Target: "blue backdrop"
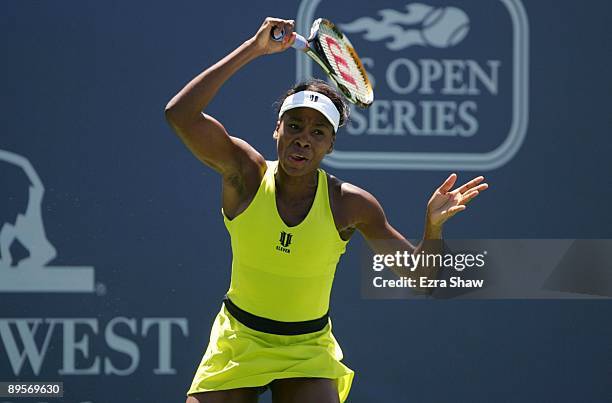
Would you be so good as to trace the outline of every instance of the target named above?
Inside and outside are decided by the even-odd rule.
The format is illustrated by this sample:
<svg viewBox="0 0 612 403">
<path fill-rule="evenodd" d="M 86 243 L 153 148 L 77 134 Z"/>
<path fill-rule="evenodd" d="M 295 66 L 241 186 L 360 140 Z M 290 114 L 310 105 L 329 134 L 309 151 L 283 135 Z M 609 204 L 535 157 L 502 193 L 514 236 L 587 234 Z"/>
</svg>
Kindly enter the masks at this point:
<svg viewBox="0 0 612 403">
<path fill-rule="evenodd" d="M 407 16 L 406 2 L 353 2 L 354 10 L 339 2 L 226 2 L 16 1 L 3 1 L 0 17 L 0 147 L 1 215 L 13 262 L 2 254 L 5 285 L 0 284 L 0 380 L 62 380 L 66 402 L 182 401 L 207 343 L 210 327 L 229 283 L 231 252 L 220 212 L 220 178 L 189 153 L 164 121 L 163 107 L 186 82 L 251 36 L 266 16 L 291 18 L 308 27 L 307 11 L 347 25 L 365 17 L 381 21 L 380 9 Z M 455 17 L 402 26 L 419 33 L 422 43 L 390 50 L 390 39 L 367 40 L 362 30 L 349 34 L 375 80 L 378 104 L 372 112 L 362 112 L 337 138 L 337 150 L 478 155 L 495 149 L 512 136 L 516 149 L 487 164 L 470 165 L 451 158 L 446 169 L 360 166 L 358 157 L 349 166 L 331 162 L 323 168 L 342 179 L 367 189 L 381 201 L 390 222 L 410 239 L 420 238 L 427 199 L 450 171 L 458 172 L 460 181 L 483 173 L 491 188 L 444 229 L 448 238 L 612 238 L 610 203 L 612 196 L 611 166 L 612 90 L 609 16 L 612 6 L 606 1 L 422 1 L 423 10 L 455 10 Z M 611 397 L 610 366 L 612 359 L 612 306 L 609 300 L 404 301 L 363 299 L 360 294 L 359 261 L 363 240 L 355 235 L 338 267 L 331 302 L 334 332 L 343 349 L 347 365 L 357 371 L 349 402 L 525 402 L 602 402 Z M 208 109 L 234 135 L 247 140 L 268 159 L 275 159 L 273 102 L 299 78 L 300 62 L 293 50 L 255 60 L 224 85 Z M 410 92 L 411 64 L 421 69 L 424 61 L 459 60 L 461 78 L 442 76 L 433 83 L 430 93 L 422 80 Z M 54 286 L 36 277 L 44 270 L 82 271 L 80 283 L 71 278 Z M 416 126 L 435 125 L 427 134 L 411 132 L 401 110 L 414 106 Z M 441 133 L 446 121 L 473 131 L 468 135 Z M 476 93 L 451 94 L 448 89 L 463 79 Z M 41 219 L 17 223 L 17 214 L 28 212 Z M 467 102 L 465 115 L 451 113 Z M 470 76 L 467 65 L 482 73 Z M 44 253 L 50 243 L 57 253 Z M 425 110 L 443 117 L 426 117 Z"/>
</svg>

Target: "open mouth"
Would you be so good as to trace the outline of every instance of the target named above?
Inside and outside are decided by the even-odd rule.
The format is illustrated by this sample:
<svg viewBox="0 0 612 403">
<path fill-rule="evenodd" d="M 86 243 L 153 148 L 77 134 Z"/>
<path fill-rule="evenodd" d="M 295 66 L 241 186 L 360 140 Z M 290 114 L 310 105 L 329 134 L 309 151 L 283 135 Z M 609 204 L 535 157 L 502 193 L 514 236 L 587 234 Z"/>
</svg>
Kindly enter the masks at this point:
<svg viewBox="0 0 612 403">
<path fill-rule="evenodd" d="M 290 154 L 289 158 L 293 161 L 298 162 L 303 162 L 308 160 L 309 159 L 302 155 L 297 153 L 292 153 L 294 154 Z"/>
</svg>

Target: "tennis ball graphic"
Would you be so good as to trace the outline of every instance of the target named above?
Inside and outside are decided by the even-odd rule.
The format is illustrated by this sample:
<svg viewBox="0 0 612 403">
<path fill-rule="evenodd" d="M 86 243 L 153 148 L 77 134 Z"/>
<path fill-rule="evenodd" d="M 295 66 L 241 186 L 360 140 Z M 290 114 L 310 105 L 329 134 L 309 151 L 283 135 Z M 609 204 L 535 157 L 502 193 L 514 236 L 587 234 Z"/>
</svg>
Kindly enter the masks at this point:
<svg viewBox="0 0 612 403">
<path fill-rule="evenodd" d="M 432 46 L 442 48 L 449 47 L 457 44 L 465 38 L 469 30 L 469 17 L 461 10 L 455 7 L 435 8 L 425 17 L 423 21 L 422 36 L 425 42 Z"/>
</svg>

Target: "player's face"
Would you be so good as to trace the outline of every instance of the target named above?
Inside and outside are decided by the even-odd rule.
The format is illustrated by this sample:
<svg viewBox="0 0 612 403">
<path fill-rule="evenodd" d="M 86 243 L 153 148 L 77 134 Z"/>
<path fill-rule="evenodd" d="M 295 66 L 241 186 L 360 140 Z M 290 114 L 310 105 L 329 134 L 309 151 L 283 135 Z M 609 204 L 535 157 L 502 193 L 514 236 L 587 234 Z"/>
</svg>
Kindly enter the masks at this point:
<svg viewBox="0 0 612 403">
<path fill-rule="evenodd" d="M 277 147 L 279 162 L 287 174 L 297 176 L 306 174 L 317 169 L 324 156 L 332 150 L 334 139 L 333 127 L 329 122 L 319 111 L 310 108 L 302 107 L 286 111 L 282 116 L 277 129 Z"/>
</svg>

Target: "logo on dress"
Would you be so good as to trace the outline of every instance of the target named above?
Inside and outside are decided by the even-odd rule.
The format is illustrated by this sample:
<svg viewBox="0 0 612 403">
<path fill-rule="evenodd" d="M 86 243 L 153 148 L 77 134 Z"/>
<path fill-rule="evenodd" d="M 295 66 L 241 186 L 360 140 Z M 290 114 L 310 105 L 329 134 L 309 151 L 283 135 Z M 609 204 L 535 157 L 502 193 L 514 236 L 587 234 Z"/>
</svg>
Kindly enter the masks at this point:
<svg viewBox="0 0 612 403">
<path fill-rule="evenodd" d="M 292 234 L 281 230 L 280 234 L 280 238 L 279 240 L 280 246 L 277 245 L 276 248 L 278 250 L 286 253 L 290 253 L 290 251 L 288 248 L 291 243 L 292 238 Z"/>
</svg>

